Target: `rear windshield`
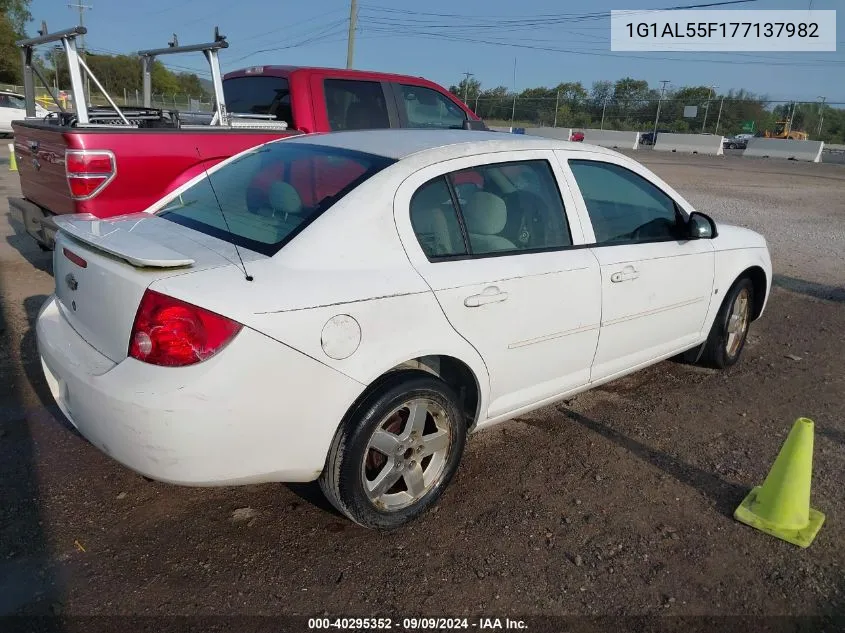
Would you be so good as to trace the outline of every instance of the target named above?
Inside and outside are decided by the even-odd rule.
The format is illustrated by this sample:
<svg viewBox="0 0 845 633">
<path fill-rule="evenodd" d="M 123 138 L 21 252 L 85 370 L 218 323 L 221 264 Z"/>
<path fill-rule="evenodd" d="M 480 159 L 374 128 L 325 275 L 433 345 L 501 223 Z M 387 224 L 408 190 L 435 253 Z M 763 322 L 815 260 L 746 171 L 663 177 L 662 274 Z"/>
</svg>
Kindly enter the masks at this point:
<svg viewBox="0 0 845 633">
<path fill-rule="evenodd" d="M 360 184 L 396 161 L 388 158 L 337 148 L 280 141 L 268 144 L 243 155 L 200 180 L 156 212 L 160 217 L 263 254 L 272 256 L 322 213 Z"/>
<path fill-rule="evenodd" d="M 280 77 L 264 76 L 245 76 L 228 79 L 223 82 L 223 89 L 227 110 L 233 114 L 244 114 L 271 115 L 274 120 L 284 121 L 293 128 L 290 92 L 288 80 Z"/>
</svg>

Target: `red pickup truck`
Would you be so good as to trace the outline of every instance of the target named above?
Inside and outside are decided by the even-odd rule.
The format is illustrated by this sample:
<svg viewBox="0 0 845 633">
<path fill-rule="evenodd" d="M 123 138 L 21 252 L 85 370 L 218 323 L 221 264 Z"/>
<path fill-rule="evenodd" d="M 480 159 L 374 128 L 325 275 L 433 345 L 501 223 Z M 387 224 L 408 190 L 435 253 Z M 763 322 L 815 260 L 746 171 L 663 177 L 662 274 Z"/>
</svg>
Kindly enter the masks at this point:
<svg viewBox="0 0 845 633">
<path fill-rule="evenodd" d="M 485 125 L 460 101 L 439 85 L 418 77 L 363 71 L 284 66 L 258 66 L 232 72 L 221 78 L 215 53 L 229 45 L 217 33 L 212 44 L 139 52 L 145 63 L 145 102 L 149 107 L 149 59 L 174 52 L 203 51 L 209 60 L 215 84 L 216 109 L 204 126 L 186 122 L 183 114 L 146 108 L 85 108 L 71 112 L 61 112 L 44 119 L 31 118 L 13 123 L 14 143 L 23 198 L 9 198 L 11 217 L 45 249 L 52 249 L 56 228 L 50 217 L 57 214 L 89 213 L 102 218 L 146 209 L 167 194 L 221 160 L 262 143 L 292 134 L 393 127 L 483 129 Z M 17 43 L 26 51 L 38 44 L 61 40 L 68 58 L 75 95 L 83 95 L 79 65 L 74 78 L 75 37 L 85 29 L 78 28 Z M 31 70 L 24 64 L 32 86 Z"/>
</svg>

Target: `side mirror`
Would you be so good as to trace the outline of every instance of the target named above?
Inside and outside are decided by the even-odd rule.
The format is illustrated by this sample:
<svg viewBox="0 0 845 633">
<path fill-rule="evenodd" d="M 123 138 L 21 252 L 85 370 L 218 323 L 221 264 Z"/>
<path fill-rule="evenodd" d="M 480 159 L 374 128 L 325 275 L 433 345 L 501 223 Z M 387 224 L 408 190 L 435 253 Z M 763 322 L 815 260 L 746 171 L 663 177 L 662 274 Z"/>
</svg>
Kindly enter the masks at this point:
<svg viewBox="0 0 845 633">
<path fill-rule="evenodd" d="M 718 235 L 715 221 L 704 213 L 697 212 L 693 212 L 689 217 L 687 226 L 689 239 L 710 239 L 714 238 Z"/>
<path fill-rule="evenodd" d="M 462 129 L 466 130 L 489 131 L 489 129 L 483 120 L 475 120 L 467 118 L 463 122 Z"/>
</svg>

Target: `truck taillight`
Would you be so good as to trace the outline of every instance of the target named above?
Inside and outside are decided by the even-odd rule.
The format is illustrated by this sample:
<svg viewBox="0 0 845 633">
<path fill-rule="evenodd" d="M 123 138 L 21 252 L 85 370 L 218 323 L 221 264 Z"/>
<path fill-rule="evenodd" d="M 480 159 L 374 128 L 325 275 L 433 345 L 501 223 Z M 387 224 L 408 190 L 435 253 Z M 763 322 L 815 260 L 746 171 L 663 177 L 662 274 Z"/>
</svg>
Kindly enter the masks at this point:
<svg viewBox="0 0 845 633">
<path fill-rule="evenodd" d="M 76 200 L 88 200 L 99 194 L 116 175 L 116 162 L 113 152 L 106 150 L 66 150 L 65 157 L 66 175 L 72 198 Z"/>
<path fill-rule="evenodd" d="M 205 360 L 223 349 L 242 328 L 241 324 L 216 313 L 154 291 L 146 290 L 140 303 L 130 336 L 129 357 L 154 365 L 175 367 L 191 365 Z"/>
</svg>

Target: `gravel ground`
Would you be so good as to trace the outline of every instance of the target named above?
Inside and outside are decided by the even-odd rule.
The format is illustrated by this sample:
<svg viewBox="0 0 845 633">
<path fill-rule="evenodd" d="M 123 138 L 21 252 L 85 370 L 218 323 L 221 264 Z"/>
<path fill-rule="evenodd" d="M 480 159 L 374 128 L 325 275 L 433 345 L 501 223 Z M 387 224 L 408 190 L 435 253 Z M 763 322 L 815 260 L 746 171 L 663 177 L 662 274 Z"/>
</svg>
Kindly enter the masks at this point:
<svg viewBox="0 0 845 633">
<path fill-rule="evenodd" d="M 74 433 L 52 403 L 41 373 L 30 325 L 51 287 L 50 258 L 26 239 L 11 235 L 4 214 L 0 219 L 0 579 L 0 614 L 129 615 L 320 614 L 468 616 L 842 615 L 845 611 L 845 495 L 845 365 L 842 334 L 845 329 L 845 167 L 725 158 L 641 155 L 644 162 L 715 218 L 762 230 L 771 244 L 777 279 L 766 315 L 753 325 L 742 363 L 723 373 L 669 362 L 472 437 L 457 477 L 436 510 L 402 531 L 384 535 L 357 528 L 330 510 L 315 486 L 268 485 L 215 489 L 180 488 L 148 481 L 115 464 Z M 760 484 L 795 418 L 804 414 L 817 421 L 813 505 L 828 514 L 826 524 L 811 548 L 803 551 L 733 521 L 732 512 L 752 485 Z M 0 195 L 17 195 L 17 180 L 0 173 Z"/>
</svg>

